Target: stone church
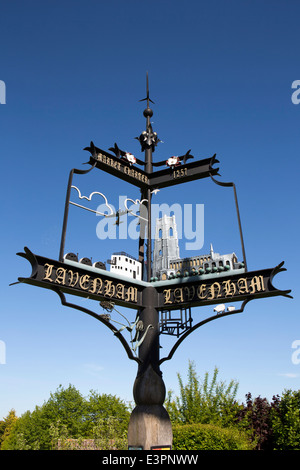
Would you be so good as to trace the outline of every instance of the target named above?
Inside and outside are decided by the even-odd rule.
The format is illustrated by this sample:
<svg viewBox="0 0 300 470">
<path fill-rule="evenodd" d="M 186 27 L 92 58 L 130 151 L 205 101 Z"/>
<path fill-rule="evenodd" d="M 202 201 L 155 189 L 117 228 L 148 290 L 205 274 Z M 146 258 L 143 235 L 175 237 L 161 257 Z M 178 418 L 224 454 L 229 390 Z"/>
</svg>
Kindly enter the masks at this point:
<svg viewBox="0 0 300 470">
<path fill-rule="evenodd" d="M 154 244 L 152 270 L 152 280 L 164 280 L 176 277 L 210 273 L 239 269 L 243 267 L 243 263 L 239 263 L 235 253 L 221 255 L 215 252 L 211 243 L 209 254 L 201 254 L 188 258 L 180 258 L 177 228 L 175 219 L 175 215 L 171 216 L 164 215 L 162 218 L 156 220 L 155 237 Z"/>
</svg>

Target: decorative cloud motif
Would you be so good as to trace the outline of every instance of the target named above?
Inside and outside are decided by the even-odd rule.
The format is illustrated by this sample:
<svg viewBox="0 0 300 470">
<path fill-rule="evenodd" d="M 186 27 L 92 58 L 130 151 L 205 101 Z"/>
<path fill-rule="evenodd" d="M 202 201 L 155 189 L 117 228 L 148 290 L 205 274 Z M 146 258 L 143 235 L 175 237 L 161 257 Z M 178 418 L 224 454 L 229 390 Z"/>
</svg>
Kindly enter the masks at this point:
<svg viewBox="0 0 300 470">
<path fill-rule="evenodd" d="M 140 200 L 138 199 L 134 200 L 130 198 L 126 198 L 124 201 L 124 205 L 127 211 L 127 212 L 136 217 L 145 220 L 147 223 L 147 219 L 139 215 L 131 211 L 133 210 L 128 209 L 127 202 L 127 201 L 131 201 L 134 205 L 138 205 L 140 206 L 144 202 L 148 202 L 148 199 L 144 199 Z"/>
<path fill-rule="evenodd" d="M 90 202 L 94 195 L 98 195 L 102 197 L 105 201 L 105 205 L 109 211 L 109 213 L 104 213 L 94 209 L 89 208 L 83 205 L 70 201 L 70 204 L 94 213 L 98 215 L 101 215 L 105 217 L 114 217 L 118 218 L 122 215 L 128 213 L 134 216 L 147 222 L 148 220 L 147 218 L 143 217 L 139 214 L 134 213 L 133 210 L 128 208 L 128 202 L 130 202 L 134 205 L 139 205 L 137 206 L 143 205 L 144 202 L 148 202 L 148 199 L 141 199 L 143 200 L 127 198 L 124 201 L 125 212 L 120 210 L 116 213 L 113 207 L 108 202 L 106 197 L 103 193 L 96 191 L 92 192 L 89 196 L 85 196 L 81 194 L 81 192 L 78 187 L 73 185 L 70 187 L 76 189 L 79 199 L 85 199 Z M 151 192 L 156 195 L 159 190 L 157 189 Z"/>
<path fill-rule="evenodd" d="M 79 199 L 85 199 L 89 201 L 91 201 L 92 197 L 95 195 L 99 195 L 103 198 L 105 202 L 105 205 L 111 213 L 107 214 L 98 211 L 70 201 L 70 205 L 71 204 L 94 213 L 98 215 L 101 215 L 106 217 L 114 214 L 114 212 L 113 208 L 109 205 L 106 197 L 103 193 L 95 191 L 93 192 L 88 196 L 83 196 L 81 195 L 81 191 L 77 187 L 72 185 L 71 188 L 73 188 L 77 190 Z"/>
</svg>

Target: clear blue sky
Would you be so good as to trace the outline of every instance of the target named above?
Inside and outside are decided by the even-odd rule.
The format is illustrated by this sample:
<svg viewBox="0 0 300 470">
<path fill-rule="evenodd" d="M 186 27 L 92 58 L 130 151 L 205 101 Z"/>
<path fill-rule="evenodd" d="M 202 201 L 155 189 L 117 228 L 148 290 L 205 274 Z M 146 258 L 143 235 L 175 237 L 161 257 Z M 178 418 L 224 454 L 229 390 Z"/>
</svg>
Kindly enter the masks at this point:
<svg viewBox="0 0 300 470">
<path fill-rule="evenodd" d="M 81 168 L 89 154 L 82 149 L 92 140 L 99 148 L 107 149 L 115 143 L 137 156 L 141 156 L 139 144 L 134 138 L 145 128 L 144 105 L 146 74 L 149 70 L 150 96 L 154 102 L 153 126 L 161 140 L 154 154 L 155 161 L 184 153 L 189 149 L 198 160 L 217 154 L 220 164 L 221 181 L 234 181 L 237 187 L 249 270 L 274 267 L 283 260 L 288 271 L 278 275 L 273 283 L 280 289 L 292 289 L 294 300 L 281 297 L 252 301 L 243 314 L 212 322 L 194 332 L 180 347 L 171 361 L 162 365 L 166 389 L 178 390 L 177 371 L 185 378 L 189 360 L 194 360 L 199 376 L 218 367 L 220 379 L 239 381 L 239 399 L 243 401 L 247 392 L 270 399 L 285 389 L 300 389 L 300 364 L 292 363 L 292 343 L 300 338 L 299 283 L 299 190 L 300 106 L 292 103 L 292 82 L 300 79 L 299 56 L 299 1 L 251 0 L 210 1 L 180 0 L 42 1 L 3 0 L 1 4 L 0 27 L 1 54 L 0 77 L 6 84 L 6 105 L 0 105 L 0 136 L 2 213 L 1 250 L 1 310 L 0 339 L 6 346 L 6 362 L 0 365 L 0 420 L 14 407 L 18 415 L 43 403 L 58 386 L 72 384 L 85 395 L 92 389 L 102 393 L 111 393 L 130 402 L 137 365 L 128 359 L 120 344 L 104 326 L 84 314 L 61 306 L 58 297 L 52 292 L 26 285 L 8 286 L 19 277 L 30 275 L 29 263 L 15 255 L 27 246 L 35 253 L 52 258 L 58 257 L 67 179 L 71 168 Z M 159 192 L 157 202 L 205 204 L 205 241 L 202 252 L 207 252 L 211 242 L 217 252 L 241 254 L 231 190 L 200 181 Z M 137 243 L 131 240 L 101 241 L 96 236 L 97 216 L 80 214 L 73 209 L 66 248 L 81 255 L 106 260 L 116 248 L 137 254 Z M 139 198 L 137 190 L 103 173 L 83 182 L 84 187 L 104 192 L 116 206 L 119 194 Z M 166 355 L 171 345 L 170 338 L 162 338 L 162 354 Z M 204 318 L 207 312 L 199 308 L 192 313 L 195 319 Z"/>
</svg>

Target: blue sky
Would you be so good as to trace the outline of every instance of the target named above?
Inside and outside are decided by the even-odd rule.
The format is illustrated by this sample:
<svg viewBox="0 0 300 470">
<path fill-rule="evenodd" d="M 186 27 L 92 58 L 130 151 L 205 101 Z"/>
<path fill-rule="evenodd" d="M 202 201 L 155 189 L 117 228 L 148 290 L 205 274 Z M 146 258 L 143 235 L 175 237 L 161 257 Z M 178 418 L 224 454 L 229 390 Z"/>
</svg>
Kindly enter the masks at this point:
<svg viewBox="0 0 300 470">
<path fill-rule="evenodd" d="M 82 150 L 93 140 L 97 146 L 106 150 L 115 143 L 137 156 L 142 156 L 136 137 L 146 127 L 143 113 L 147 70 L 149 72 L 150 96 L 154 102 L 153 127 L 162 141 L 153 154 L 156 161 L 190 151 L 196 159 L 207 158 L 216 153 L 220 163 L 220 181 L 234 181 L 237 187 L 249 271 L 273 267 L 285 260 L 286 271 L 275 278 L 274 285 L 281 289 L 292 289 L 293 300 L 281 297 L 252 301 L 243 314 L 212 322 L 194 332 L 178 349 L 172 360 L 163 364 L 162 371 L 167 389 L 178 390 L 177 372 L 185 379 L 189 360 L 194 360 L 199 377 L 218 366 L 220 379 L 239 381 L 238 398 L 243 401 L 247 392 L 270 399 L 285 389 L 300 389 L 300 365 L 292 361 L 293 343 L 300 338 L 299 293 L 299 188 L 300 106 L 292 103 L 292 82 L 300 79 L 299 60 L 299 3 L 295 1 L 197 1 L 159 0 L 64 1 L 5 1 L 1 3 L 0 31 L 1 49 L 0 79 L 6 83 L 6 105 L 0 105 L 0 136 L 2 212 L 2 246 L 0 339 L 6 347 L 5 364 L 0 364 L 0 420 L 13 408 L 18 415 L 43 403 L 58 386 L 72 384 L 85 395 L 92 389 L 131 401 L 137 365 L 128 359 L 120 344 L 104 326 L 82 313 L 62 307 L 54 293 L 26 285 L 9 286 L 17 277 L 30 275 L 29 263 L 15 255 L 27 246 L 35 253 L 52 258 L 58 257 L 67 179 L 71 168 L 82 168 L 89 155 Z M 216 252 L 241 254 L 232 192 L 209 181 L 200 181 L 159 191 L 157 203 L 204 204 L 204 245 L 201 252 L 207 252 L 211 242 Z M 137 243 L 133 240 L 99 240 L 95 234 L 99 218 L 71 209 L 66 249 L 104 261 L 117 249 L 137 255 Z M 76 181 L 83 189 L 103 191 L 117 207 L 119 194 L 139 198 L 138 190 L 99 171 Z M 172 338 L 162 338 L 163 354 L 168 354 Z M 208 312 L 198 308 L 193 311 L 194 319 L 203 318 Z M 185 242 L 181 240 L 181 254 L 185 255 Z"/>
</svg>

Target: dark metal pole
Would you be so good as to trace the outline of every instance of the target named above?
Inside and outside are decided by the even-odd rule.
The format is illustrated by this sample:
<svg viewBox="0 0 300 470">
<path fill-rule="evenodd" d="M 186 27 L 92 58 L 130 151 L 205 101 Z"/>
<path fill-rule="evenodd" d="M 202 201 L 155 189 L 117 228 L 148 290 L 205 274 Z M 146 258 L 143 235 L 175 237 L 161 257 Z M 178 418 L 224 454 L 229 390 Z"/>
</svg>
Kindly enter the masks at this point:
<svg viewBox="0 0 300 470">
<path fill-rule="evenodd" d="M 148 332 L 139 347 L 139 367 L 133 390 L 136 406 L 131 415 L 128 431 L 128 444 L 134 446 L 142 446 L 144 450 L 150 450 L 152 446 L 165 444 L 172 445 L 172 428 L 169 416 L 163 405 L 165 398 L 166 391 L 159 365 L 159 328 L 158 293 L 154 287 L 148 285 L 143 292 L 143 306 L 139 312 L 139 318 L 143 326 L 143 330 Z M 150 120 L 153 114 L 149 106 L 149 90 L 147 73 L 147 107 L 143 113 L 147 120 L 146 131 L 141 142 L 142 148 L 145 152 L 145 171 L 150 176 L 152 172 L 152 154 L 156 142 Z M 142 198 L 147 200 L 147 282 L 151 280 L 152 266 L 151 199 L 151 187 L 141 192 Z M 141 225 L 139 255 L 140 261 L 145 253 L 145 224 Z"/>
<path fill-rule="evenodd" d="M 145 289 L 143 297 L 143 307 L 139 314 L 144 326 L 144 331 L 149 327 L 147 335 L 139 349 L 139 356 L 142 365 L 139 369 L 139 374 L 146 369 L 149 364 L 160 374 L 159 369 L 159 321 L 157 308 L 155 308 L 157 294 L 154 288 L 149 287 Z M 144 148 L 145 156 L 145 170 L 149 176 L 152 172 L 152 151 L 153 144 L 152 140 L 153 134 L 150 119 L 154 113 L 149 106 L 149 97 L 148 74 L 147 76 L 147 107 L 143 113 L 146 120 L 146 136 L 147 140 Z M 152 255 L 151 212 L 151 200 L 152 196 L 150 187 L 141 192 L 146 200 L 147 214 L 147 248 L 146 252 L 147 266 L 146 274 L 148 283 L 150 281 L 152 272 Z M 145 244 L 145 230 L 143 235 Z"/>
<path fill-rule="evenodd" d="M 70 197 L 72 185 L 73 177 L 74 173 L 77 174 L 81 174 L 81 175 L 89 173 L 96 165 L 96 160 L 95 163 L 87 170 L 81 170 L 74 168 L 70 171 L 66 195 L 64 214 L 62 231 L 59 255 L 59 261 L 63 261 L 65 245 L 66 234 L 68 219 L 69 209 Z"/>
<path fill-rule="evenodd" d="M 151 197 L 152 199 L 151 189 L 147 188 L 147 211 L 148 217 L 147 228 L 147 281 L 149 282 L 151 277 L 152 269 L 152 245 L 151 222 Z M 146 170 L 149 174 L 152 173 L 152 149 L 148 147 L 145 151 L 145 166 Z M 148 116 L 147 120 L 150 118 Z"/>
<path fill-rule="evenodd" d="M 71 188 L 74 171 L 74 169 L 73 168 L 70 172 L 69 177 L 66 196 L 65 206 L 63 224 L 61 239 L 60 249 L 59 256 L 59 261 L 63 261 L 65 244 L 66 234 L 67 225 L 68 219 L 69 207 Z"/>
</svg>

